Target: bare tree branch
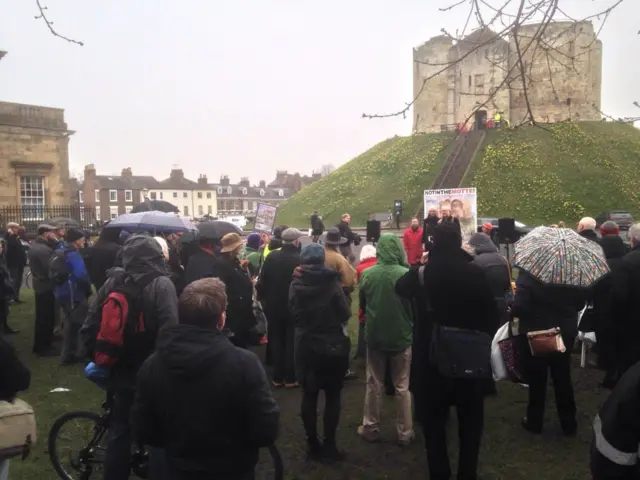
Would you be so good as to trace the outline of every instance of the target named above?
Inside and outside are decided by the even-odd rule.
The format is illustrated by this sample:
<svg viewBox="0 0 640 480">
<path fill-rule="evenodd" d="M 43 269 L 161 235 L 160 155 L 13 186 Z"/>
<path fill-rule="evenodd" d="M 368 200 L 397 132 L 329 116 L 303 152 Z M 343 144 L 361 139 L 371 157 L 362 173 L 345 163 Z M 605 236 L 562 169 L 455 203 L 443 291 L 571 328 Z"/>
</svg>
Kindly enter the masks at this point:
<svg viewBox="0 0 640 480">
<path fill-rule="evenodd" d="M 53 27 L 53 21 L 49 20 L 45 13 L 45 10 L 49 10 L 47 6 L 41 4 L 40 0 L 35 0 L 40 13 L 34 17 L 37 20 L 42 19 L 47 26 L 52 35 L 53 35 L 66 41 L 83 47 L 84 43 L 80 41 L 67 37 L 58 33 Z"/>
<path fill-rule="evenodd" d="M 483 58 L 490 63 L 493 80 L 493 71 L 507 72 L 500 88 L 520 91 L 526 113 L 522 123 L 538 124 L 530 96 L 536 82 L 549 82 L 556 102 L 560 101 L 560 95 L 553 77 L 564 70 L 570 70 L 578 74 L 585 66 L 577 63 L 583 56 L 593 55 L 593 47 L 612 13 L 624 0 L 610 0 L 610 5 L 596 13 L 586 15 L 579 19 L 570 16 L 561 8 L 562 0 L 453 0 L 452 4 L 439 10 L 445 12 L 460 9 L 465 5 L 465 20 L 462 30 L 453 35 L 445 29 L 440 29 L 444 36 L 452 41 L 453 48 L 459 45 L 464 48 L 457 48 L 458 55 L 450 57 L 447 61 L 414 57 L 414 65 L 424 65 L 437 68 L 431 73 L 427 71 L 419 87 L 414 90 L 414 98 L 397 111 L 389 113 L 363 113 L 362 118 L 386 118 L 406 115 L 427 89 L 429 81 L 461 63 L 468 57 L 500 40 L 510 39 L 514 52 L 506 59 L 491 59 L 486 52 Z M 583 29 L 575 25 L 596 18 L 601 22 L 586 46 L 580 39 Z M 456 95 L 484 97 L 489 102 L 493 102 L 498 87 L 487 96 L 484 92 L 464 92 L 457 88 Z M 466 33 L 473 17 L 478 28 L 487 33 L 467 38 Z M 549 28 L 554 22 L 570 21 L 572 25 L 559 24 L 560 28 Z M 534 65 L 539 76 L 543 65 L 542 78 L 534 76 Z M 531 21 L 536 21 L 535 29 L 531 28 Z"/>
</svg>

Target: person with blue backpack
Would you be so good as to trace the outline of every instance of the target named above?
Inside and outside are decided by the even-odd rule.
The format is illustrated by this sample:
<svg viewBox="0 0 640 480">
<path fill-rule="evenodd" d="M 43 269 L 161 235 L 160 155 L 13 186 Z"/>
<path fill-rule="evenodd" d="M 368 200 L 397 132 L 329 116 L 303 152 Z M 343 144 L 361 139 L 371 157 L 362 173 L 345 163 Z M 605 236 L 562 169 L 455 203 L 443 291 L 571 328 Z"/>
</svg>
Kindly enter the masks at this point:
<svg viewBox="0 0 640 480">
<path fill-rule="evenodd" d="M 52 255 L 49 266 L 50 272 L 50 277 L 54 287 L 54 295 L 64 314 L 64 327 L 61 364 L 70 365 L 83 361 L 83 356 L 79 333 L 88 312 L 88 299 L 92 292 L 90 279 L 82 256 L 80 252 L 84 245 L 85 232 L 76 228 L 71 228 L 66 231 L 64 238 L 65 242 L 61 248 L 57 248 Z"/>
</svg>

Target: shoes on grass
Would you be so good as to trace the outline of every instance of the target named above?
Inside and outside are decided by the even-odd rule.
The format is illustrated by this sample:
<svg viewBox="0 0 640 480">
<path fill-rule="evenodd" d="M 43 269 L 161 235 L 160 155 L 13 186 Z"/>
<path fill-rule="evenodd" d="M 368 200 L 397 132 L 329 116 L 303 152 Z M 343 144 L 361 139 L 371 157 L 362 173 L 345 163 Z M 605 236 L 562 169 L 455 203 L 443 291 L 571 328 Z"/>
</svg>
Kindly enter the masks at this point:
<svg viewBox="0 0 640 480">
<path fill-rule="evenodd" d="M 357 430 L 358 435 L 369 442 L 374 443 L 374 442 L 378 442 L 380 439 L 379 432 L 377 431 L 367 431 L 363 425 L 360 425 Z"/>
</svg>

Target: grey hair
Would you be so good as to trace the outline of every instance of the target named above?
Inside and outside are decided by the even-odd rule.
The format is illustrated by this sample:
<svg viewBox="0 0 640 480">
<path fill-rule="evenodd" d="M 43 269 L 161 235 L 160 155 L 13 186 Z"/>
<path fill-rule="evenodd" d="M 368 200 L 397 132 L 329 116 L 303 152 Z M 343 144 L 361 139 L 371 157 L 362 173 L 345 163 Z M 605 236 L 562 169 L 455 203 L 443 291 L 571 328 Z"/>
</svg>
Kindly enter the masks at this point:
<svg viewBox="0 0 640 480">
<path fill-rule="evenodd" d="M 634 241 L 634 243 L 639 244 L 640 244 L 640 223 L 637 223 L 630 227 L 628 234 L 630 240 Z"/>
</svg>

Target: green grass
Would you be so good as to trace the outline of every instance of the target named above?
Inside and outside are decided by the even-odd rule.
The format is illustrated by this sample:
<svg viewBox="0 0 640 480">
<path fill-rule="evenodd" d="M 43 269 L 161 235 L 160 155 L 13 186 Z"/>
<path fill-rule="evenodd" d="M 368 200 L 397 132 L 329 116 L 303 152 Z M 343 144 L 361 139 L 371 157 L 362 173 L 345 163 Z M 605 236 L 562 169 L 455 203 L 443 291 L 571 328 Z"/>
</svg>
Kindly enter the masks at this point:
<svg viewBox="0 0 640 480">
<path fill-rule="evenodd" d="M 535 127 L 523 127 L 513 130 L 490 130 L 463 182 L 463 186 L 477 186 L 479 217 L 513 217 L 531 225 L 556 223 L 562 219 L 572 225 L 585 215 L 594 216 L 611 209 L 627 209 L 637 217 L 640 213 L 640 192 L 637 187 L 640 182 L 640 131 L 632 126 L 611 122 L 558 123 L 546 129 Z M 363 226 L 370 212 L 387 212 L 396 198 L 404 201 L 406 216 L 415 214 L 422 206 L 424 189 L 431 187 L 445 159 L 445 152 L 437 153 L 451 140 L 451 134 L 431 134 L 406 137 L 396 137 L 384 141 L 347 163 L 328 176 L 304 188 L 280 207 L 277 223 L 307 227 L 309 215 L 316 209 L 325 217 L 325 225 L 335 224 L 342 213 L 351 212 L 354 225 Z"/>
<path fill-rule="evenodd" d="M 527 390 L 519 386 L 502 383 L 498 385 L 499 397 L 487 399 L 485 425 L 481 456 L 481 472 L 483 480 L 583 480 L 590 477 L 588 471 L 591 420 L 607 394 L 596 386 L 602 375 L 594 370 L 583 370 L 577 367 L 573 371 L 578 409 L 579 437 L 571 439 L 562 437 L 556 417 L 551 388 L 548 397 L 545 434 L 533 437 L 522 430 L 519 423 L 526 406 Z M 361 420 L 364 394 L 363 365 L 357 361 L 353 366 L 362 377 L 347 384 L 343 393 L 343 407 L 338 439 L 340 445 L 348 454 L 348 460 L 342 465 L 331 467 L 307 463 L 304 459 L 304 436 L 299 414 L 300 392 L 277 390 L 275 394 L 281 409 L 281 432 L 278 444 L 284 458 L 288 480 L 371 480 L 426 478 L 426 459 L 420 431 L 415 443 L 408 447 L 399 447 L 394 442 L 394 399 L 385 398 L 382 420 L 383 443 L 367 444 L 356 435 L 356 429 Z M 12 461 L 11 480 L 48 480 L 56 478 L 50 465 L 46 451 L 46 437 L 52 422 L 61 414 L 76 409 L 98 410 L 103 397 L 97 388 L 83 378 L 81 367 L 59 367 L 57 359 L 38 359 L 30 354 L 33 317 L 33 295 L 26 289 L 23 296 L 27 303 L 12 308 L 10 320 L 12 325 L 21 327 L 21 332 L 16 337 L 16 345 L 20 355 L 32 371 L 31 389 L 21 396 L 33 405 L 37 414 L 39 438 L 35 451 L 26 461 Z M 456 459 L 455 418 L 453 414 L 450 429 L 450 454 L 454 471 Z M 271 478 L 263 469 L 269 461 L 263 453 L 257 480 Z M 48 393 L 55 387 L 69 387 L 70 393 Z M 357 324 L 353 318 L 350 330 L 355 343 Z"/>
<path fill-rule="evenodd" d="M 370 213 L 386 212 L 393 207 L 394 200 L 401 199 L 413 210 L 415 205 L 419 207 L 425 186 L 431 186 L 446 157 L 443 147 L 447 145 L 453 136 L 447 134 L 428 134 L 409 137 L 396 137 L 383 141 L 325 177 L 304 188 L 287 201 L 282 203 L 278 211 L 277 224 L 307 226 L 309 218 L 315 209 L 322 215 L 327 226 L 338 222 L 342 213 L 351 213 L 353 225 L 365 225 Z"/>
</svg>

